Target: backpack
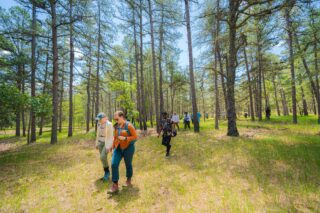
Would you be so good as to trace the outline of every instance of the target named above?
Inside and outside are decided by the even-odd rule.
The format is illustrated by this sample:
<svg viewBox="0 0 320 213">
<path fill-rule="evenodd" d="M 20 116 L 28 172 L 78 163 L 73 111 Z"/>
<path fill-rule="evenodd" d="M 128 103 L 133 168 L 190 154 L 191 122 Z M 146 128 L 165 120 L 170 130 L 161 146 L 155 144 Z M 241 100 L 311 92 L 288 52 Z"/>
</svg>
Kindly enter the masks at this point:
<svg viewBox="0 0 320 213">
<path fill-rule="evenodd" d="M 163 135 L 166 136 L 171 136 L 172 132 L 172 124 L 170 119 L 167 119 L 162 121 Z"/>
<path fill-rule="evenodd" d="M 131 136 L 131 134 L 128 128 L 129 122 L 127 121 L 126 121 L 124 130 L 125 129 L 127 132 L 128 136 Z M 119 134 L 123 128 L 117 127 L 118 133 Z M 134 143 L 138 140 L 134 140 L 129 143 Z"/>
</svg>

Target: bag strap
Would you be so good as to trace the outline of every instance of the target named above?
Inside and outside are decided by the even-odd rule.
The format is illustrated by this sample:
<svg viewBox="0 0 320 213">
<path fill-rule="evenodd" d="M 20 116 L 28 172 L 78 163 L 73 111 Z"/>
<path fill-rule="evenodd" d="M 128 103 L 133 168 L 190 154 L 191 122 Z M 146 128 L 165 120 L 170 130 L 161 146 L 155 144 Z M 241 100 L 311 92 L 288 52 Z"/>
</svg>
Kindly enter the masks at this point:
<svg viewBox="0 0 320 213">
<path fill-rule="evenodd" d="M 125 126 L 125 130 L 127 131 L 128 135 L 132 136 L 131 135 L 131 134 L 128 128 L 129 123 L 130 122 L 126 121 Z"/>
</svg>

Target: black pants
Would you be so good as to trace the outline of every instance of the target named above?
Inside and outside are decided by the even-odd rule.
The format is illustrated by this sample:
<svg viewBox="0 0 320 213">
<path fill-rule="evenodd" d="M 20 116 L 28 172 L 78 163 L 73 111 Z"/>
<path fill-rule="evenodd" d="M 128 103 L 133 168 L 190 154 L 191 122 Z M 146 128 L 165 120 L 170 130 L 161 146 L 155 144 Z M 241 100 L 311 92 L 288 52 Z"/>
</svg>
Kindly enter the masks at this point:
<svg viewBox="0 0 320 213">
<path fill-rule="evenodd" d="M 184 121 L 184 129 L 186 129 L 188 127 L 190 130 L 190 121 Z"/>
<path fill-rule="evenodd" d="M 162 145 L 166 146 L 166 152 L 169 153 L 171 148 L 170 141 L 171 143 L 171 136 L 163 136 L 162 139 Z"/>
</svg>

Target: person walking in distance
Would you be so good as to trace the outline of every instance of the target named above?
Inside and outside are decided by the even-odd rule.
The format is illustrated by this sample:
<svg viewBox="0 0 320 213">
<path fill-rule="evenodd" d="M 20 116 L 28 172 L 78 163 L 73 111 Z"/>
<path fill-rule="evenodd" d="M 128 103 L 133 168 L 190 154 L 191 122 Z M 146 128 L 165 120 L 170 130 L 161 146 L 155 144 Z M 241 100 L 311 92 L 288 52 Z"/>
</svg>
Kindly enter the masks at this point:
<svg viewBox="0 0 320 213">
<path fill-rule="evenodd" d="M 185 112 L 184 115 L 184 129 L 187 129 L 187 126 L 190 130 L 190 122 L 191 118 L 189 114 L 187 113 L 189 112 Z"/>
<path fill-rule="evenodd" d="M 179 121 L 179 116 L 175 111 L 172 116 L 171 120 L 173 124 L 173 127 L 175 130 L 176 126 L 179 131 L 179 125 L 180 119 Z"/>
</svg>

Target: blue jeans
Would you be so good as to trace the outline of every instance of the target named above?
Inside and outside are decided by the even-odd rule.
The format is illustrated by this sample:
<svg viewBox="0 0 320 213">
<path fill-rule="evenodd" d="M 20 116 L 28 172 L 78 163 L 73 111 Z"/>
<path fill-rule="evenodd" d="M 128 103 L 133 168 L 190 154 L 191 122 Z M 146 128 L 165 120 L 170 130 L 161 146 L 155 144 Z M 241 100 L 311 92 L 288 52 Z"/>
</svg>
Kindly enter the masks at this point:
<svg viewBox="0 0 320 213">
<path fill-rule="evenodd" d="M 126 169 L 126 176 L 127 178 L 131 178 L 133 175 L 133 170 L 132 165 L 133 155 L 135 151 L 134 141 L 125 149 L 123 150 L 120 149 L 120 144 L 114 151 L 112 157 L 111 165 L 112 167 L 112 181 L 114 182 L 118 182 L 119 178 L 119 167 L 120 161 L 124 158 Z"/>
</svg>

